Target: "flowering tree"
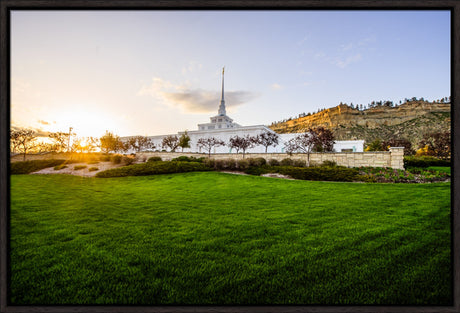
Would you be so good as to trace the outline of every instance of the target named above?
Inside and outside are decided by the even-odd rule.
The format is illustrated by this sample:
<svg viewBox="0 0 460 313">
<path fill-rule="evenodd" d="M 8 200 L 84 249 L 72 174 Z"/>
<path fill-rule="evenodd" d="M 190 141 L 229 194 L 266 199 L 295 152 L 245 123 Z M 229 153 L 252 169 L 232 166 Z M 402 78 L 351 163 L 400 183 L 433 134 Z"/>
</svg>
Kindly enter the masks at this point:
<svg viewBox="0 0 460 313">
<path fill-rule="evenodd" d="M 230 138 L 229 143 L 229 147 L 231 148 L 235 148 L 237 152 L 238 153 L 241 149 L 243 153 L 243 158 L 244 158 L 246 150 L 251 148 L 254 147 L 257 142 L 257 138 L 247 135 L 243 137 L 235 136 Z"/>
<path fill-rule="evenodd" d="M 35 141 L 37 136 L 35 132 L 33 130 L 25 129 L 21 129 L 19 130 L 11 130 L 10 133 L 10 138 L 11 144 L 13 148 L 19 150 L 19 152 L 23 154 L 23 159 L 25 162 L 27 152 L 34 148 L 36 144 Z"/>
<path fill-rule="evenodd" d="M 322 127 L 315 128 L 310 128 L 304 133 L 290 140 L 286 145 L 286 150 L 290 155 L 294 152 L 298 152 L 307 154 L 307 165 L 310 166 L 310 155 L 312 151 L 319 151 L 323 152 L 327 151 L 331 151 L 334 143 L 334 138 L 331 131 Z"/>
<path fill-rule="evenodd" d="M 203 148 L 204 149 L 208 152 L 208 156 L 210 157 L 211 151 L 213 147 L 222 146 L 226 145 L 225 144 L 223 141 L 214 137 L 210 137 L 208 138 L 202 138 L 198 139 L 197 144 L 199 148 Z"/>
<path fill-rule="evenodd" d="M 257 145 L 261 145 L 265 147 L 265 152 L 266 154 L 269 146 L 274 146 L 278 145 L 279 141 L 279 135 L 275 133 L 271 132 L 265 132 L 256 136 L 255 141 L 254 141 Z"/>
</svg>

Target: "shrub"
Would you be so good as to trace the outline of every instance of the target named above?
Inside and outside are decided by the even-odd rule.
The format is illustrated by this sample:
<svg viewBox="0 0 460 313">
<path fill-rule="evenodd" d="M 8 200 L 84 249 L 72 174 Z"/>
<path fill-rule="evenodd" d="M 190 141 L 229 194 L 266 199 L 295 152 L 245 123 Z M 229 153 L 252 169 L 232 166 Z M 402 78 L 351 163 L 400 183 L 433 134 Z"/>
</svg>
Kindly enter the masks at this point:
<svg viewBox="0 0 460 313">
<path fill-rule="evenodd" d="M 419 167 L 424 168 L 432 166 L 451 166 L 451 165 L 450 161 L 446 160 L 439 159 L 435 157 L 427 156 L 405 156 L 404 159 L 404 166 L 405 168 L 412 167 Z"/>
<path fill-rule="evenodd" d="M 46 160 L 37 160 L 18 162 L 11 163 L 11 174 L 28 174 L 45 168 L 58 166 L 59 165 L 63 164 L 67 160 L 59 159 L 50 159 Z"/>
<path fill-rule="evenodd" d="M 93 164 L 97 164 L 100 162 L 98 161 L 89 161 L 86 163 L 91 165 Z"/>
<path fill-rule="evenodd" d="M 239 159 L 241 160 L 237 160 L 236 165 L 238 170 L 245 170 L 249 168 L 249 161 L 246 159 Z"/>
<path fill-rule="evenodd" d="M 193 157 L 181 156 L 173 159 L 172 160 L 172 161 L 176 161 L 191 162 L 196 162 L 203 163 L 204 159 L 205 159 L 204 157 L 196 158 L 192 156 Z"/>
<path fill-rule="evenodd" d="M 99 170 L 98 169 L 98 167 L 92 167 L 88 168 L 89 173 L 90 172 Z"/>
<path fill-rule="evenodd" d="M 323 167 L 336 167 L 337 165 L 338 164 L 334 161 L 326 160 L 322 162 L 320 166 Z"/>
<path fill-rule="evenodd" d="M 134 163 L 135 159 L 135 156 L 124 156 L 122 157 L 122 161 L 125 165 L 129 165 L 133 163 Z"/>
<path fill-rule="evenodd" d="M 280 166 L 275 168 L 277 172 L 281 174 L 290 176 L 295 179 L 307 180 L 322 181 L 344 181 L 348 182 L 355 181 L 359 180 L 359 171 L 353 168 L 337 167 L 306 167 L 306 168 L 287 166 Z"/>
<path fill-rule="evenodd" d="M 281 159 L 280 166 L 292 166 L 293 162 L 293 160 L 289 158 L 286 158 L 282 160 Z"/>
<path fill-rule="evenodd" d="M 268 162 L 269 165 L 272 166 L 276 166 L 280 165 L 280 162 L 276 159 L 270 159 Z"/>
<path fill-rule="evenodd" d="M 251 166 L 259 167 L 262 166 L 266 164 L 266 160 L 264 158 L 260 157 L 256 158 L 250 158 L 248 159 L 250 167 Z"/>
<path fill-rule="evenodd" d="M 162 161 L 162 158 L 160 157 L 154 156 L 156 157 L 151 157 L 146 161 L 149 162 L 155 162 Z"/>
<path fill-rule="evenodd" d="M 306 162 L 305 160 L 295 159 L 293 160 L 292 161 L 292 166 L 297 167 L 306 167 Z"/>
<path fill-rule="evenodd" d="M 100 177 L 104 178 L 113 177 L 136 176 L 152 175 L 161 174 L 181 173 L 185 172 L 202 171 L 209 171 L 210 169 L 205 165 L 201 163 L 195 162 L 166 161 L 165 161 L 160 161 L 156 162 L 150 162 L 130 165 L 98 172 L 95 177 Z"/>
<path fill-rule="evenodd" d="M 209 168 L 215 169 L 214 168 L 215 164 L 215 160 L 214 159 L 210 159 L 208 158 L 204 160 L 203 163 L 203 164 Z"/>
<path fill-rule="evenodd" d="M 213 168 L 217 170 L 232 170 L 236 169 L 236 161 L 233 159 L 221 159 L 219 160 L 214 160 L 214 164 Z"/>
<path fill-rule="evenodd" d="M 114 155 L 113 154 L 110 158 L 110 161 L 115 164 L 117 164 L 121 163 L 122 159 L 122 156 L 117 154 Z"/>
<path fill-rule="evenodd" d="M 247 174 L 252 175 L 259 176 L 262 174 L 264 174 L 270 172 L 267 167 L 261 166 L 249 166 L 244 172 Z"/>
<path fill-rule="evenodd" d="M 74 165 L 74 170 L 80 170 L 88 167 L 85 165 L 76 165 L 75 167 Z"/>
<path fill-rule="evenodd" d="M 111 160 L 110 155 L 103 155 L 101 156 L 100 157 L 100 161 L 105 162 L 109 162 Z"/>
<path fill-rule="evenodd" d="M 54 170 L 59 170 L 69 167 L 63 164 L 60 165 L 54 166 Z"/>
</svg>

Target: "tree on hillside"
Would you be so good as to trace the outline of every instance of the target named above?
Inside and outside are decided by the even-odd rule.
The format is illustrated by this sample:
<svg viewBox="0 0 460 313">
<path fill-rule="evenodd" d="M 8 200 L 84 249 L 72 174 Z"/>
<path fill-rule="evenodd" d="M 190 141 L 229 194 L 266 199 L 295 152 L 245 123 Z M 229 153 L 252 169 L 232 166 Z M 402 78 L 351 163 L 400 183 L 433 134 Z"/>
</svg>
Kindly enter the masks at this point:
<svg viewBox="0 0 460 313">
<path fill-rule="evenodd" d="M 174 135 L 175 136 L 169 135 L 171 136 L 164 137 L 162 141 L 162 145 L 163 149 L 169 148 L 171 152 L 175 152 L 176 148 L 177 149 L 179 142 L 179 141 L 178 137 Z"/>
<path fill-rule="evenodd" d="M 101 151 L 104 153 L 115 152 L 119 150 L 121 145 L 121 142 L 119 136 L 115 135 L 110 132 L 106 131 L 105 135 L 99 138 Z"/>
<path fill-rule="evenodd" d="M 432 155 L 444 159 L 450 158 L 451 154 L 451 133 L 448 131 L 444 132 L 439 132 L 435 133 L 425 134 L 418 147 L 426 150 L 425 154 Z M 419 152 L 418 150 L 418 154 L 422 154 Z"/>
<path fill-rule="evenodd" d="M 230 137 L 228 146 L 231 148 L 235 148 L 237 151 L 237 153 L 241 150 L 243 154 L 243 158 L 244 158 L 246 150 L 251 148 L 254 147 L 257 141 L 257 139 L 258 138 L 247 135 L 243 137 L 238 136 Z"/>
<path fill-rule="evenodd" d="M 271 132 L 263 132 L 255 137 L 255 141 L 254 141 L 257 145 L 261 145 L 265 147 L 265 152 L 266 154 L 269 146 L 274 146 L 278 145 L 279 141 L 279 135 L 275 133 Z"/>
<path fill-rule="evenodd" d="M 214 137 L 211 137 L 207 138 L 202 138 L 198 139 L 197 144 L 199 148 L 203 148 L 204 149 L 208 152 L 208 156 L 210 157 L 211 151 L 213 147 L 224 146 L 225 144 L 223 141 Z"/>
<path fill-rule="evenodd" d="M 37 136 L 35 132 L 33 130 L 25 129 L 22 129 L 18 130 L 11 130 L 10 133 L 10 140 L 12 144 L 13 147 L 21 153 L 23 154 L 23 159 L 25 162 L 27 152 L 31 150 L 35 147 L 35 141 Z"/>
<path fill-rule="evenodd" d="M 186 130 L 180 137 L 179 140 L 178 146 L 182 148 L 182 153 L 184 149 L 185 148 L 190 148 L 190 142 L 191 138 L 188 135 Z"/>
<path fill-rule="evenodd" d="M 384 146 L 383 147 L 381 139 L 375 139 L 374 141 L 367 145 L 367 147 L 365 149 L 366 152 L 375 151 L 385 151 Z"/>
<path fill-rule="evenodd" d="M 390 147 L 404 147 L 404 155 L 412 155 L 416 152 L 412 149 L 412 145 L 410 141 L 406 139 L 402 138 L 390 138 L 392 139 L 385 140 L 382 142 L 382 146 L 385 151 L 388 151 Z"/>
<path fill-rule="evenodd" d="M 304 133 L 290 140 L 286 145 L 286 149 L 287 153 L 291 154 L 295 152 L 298 152 L 307 154 L 307 165 L 310 166 L 310 156 L 311 152 L 320 148 L 324 151 L 328 151 L 333 150 L 329 147 L 332 147 L 334 142 L 333 137 L 331 132 L 323 127 L 319 127 L 317 128 L 310 128 Z"/>
</svg>

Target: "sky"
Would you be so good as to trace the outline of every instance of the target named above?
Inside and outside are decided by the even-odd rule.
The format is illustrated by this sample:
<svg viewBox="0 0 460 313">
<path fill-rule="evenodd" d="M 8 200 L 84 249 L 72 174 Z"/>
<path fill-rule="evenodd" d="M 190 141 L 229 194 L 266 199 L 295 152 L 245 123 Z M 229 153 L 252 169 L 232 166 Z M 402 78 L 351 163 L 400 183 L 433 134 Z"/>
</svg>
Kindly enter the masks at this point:
<svg viewBox="0 0 460 313">
<path fill-rule="evenodd" d="M 225 99 L 228 115 L 239 125 L 268 125 L 276 121 L 344 103 L 367 104 L 372 101 L 389 100 L 396 102 L 413 97 L 435 100 L 450 96 L 451 44 L 451 19 L 449 11 L 77 11 L 29 11 L 17 10 L 11 12 L 11 126 L 32 128 L 44 132 L 67 131 L 71 127 L 78 136 L 100 136 L 109 131 L 121 136 L 142 135 L 146 136 L 172 134 L 186 130 L 197 130 L 197 124 L 209 122 L 210 117 L 216 115 L 220 103 L 222 70 L 225 65 Z"/>
</svg>

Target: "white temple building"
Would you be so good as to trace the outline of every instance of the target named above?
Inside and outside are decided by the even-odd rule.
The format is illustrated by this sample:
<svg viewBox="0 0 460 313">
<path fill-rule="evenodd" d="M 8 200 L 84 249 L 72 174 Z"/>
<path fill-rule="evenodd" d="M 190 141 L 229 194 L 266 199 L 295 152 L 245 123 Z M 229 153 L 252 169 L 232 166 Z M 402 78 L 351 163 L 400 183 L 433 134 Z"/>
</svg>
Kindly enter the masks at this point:
<svg viewBox="0 0 460 313">
<path fill-rule="evenodd" d="M 253 137 L 265 132 L 276 133 L 265 125 L 242 126 L 232 121 L 234 120 L 226 115 L 226 111 L 224 95 L 224 69 L 222 72 L 222 93 L 217 115 L 210 117 L 210 122 L 206 123 L 198 124 L 198 130 L 191 131 L 187 131 L 187 134 L 190 138 L 190 148 L 185 148 L 183 152 L 191 152 L 204 153 L 206 152 L 197 145 L 199 138 L 208 138 L 213 137 L 224 141 L 226 145 L 213 148 L 213 153 L 236 153 L 236 151 L 228 146 L 230 138 L 236 136 L 243 137 L 248 135 Z M 335 152 L 363 152 L 364 146 L 364 140 L 354 140 L 352 141 L 335 141 L 333 148 Z M 281 153 L 285 152 L 285 144 L 291 139 L 300 134 L 294 133 L 287 134 L 279 134 L 279 145 L 268 147 L 267 153 Z M 155 146 L 154 151 L 163 151 L 162 142 L 165 137 L 170 136 L 177 136 L 178 138 L 185 132 L 178 132 L 177 134 L 161 135 L 148 137 Z M 265 146 L 257 146 L 247 150 L 246 153 L 265 153 Z M 122 140 L 126 140 L 131 137 L 123 137 Z M 180 147 L 175 151 L 181 151 Z"/>
</svg>

